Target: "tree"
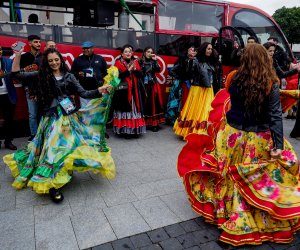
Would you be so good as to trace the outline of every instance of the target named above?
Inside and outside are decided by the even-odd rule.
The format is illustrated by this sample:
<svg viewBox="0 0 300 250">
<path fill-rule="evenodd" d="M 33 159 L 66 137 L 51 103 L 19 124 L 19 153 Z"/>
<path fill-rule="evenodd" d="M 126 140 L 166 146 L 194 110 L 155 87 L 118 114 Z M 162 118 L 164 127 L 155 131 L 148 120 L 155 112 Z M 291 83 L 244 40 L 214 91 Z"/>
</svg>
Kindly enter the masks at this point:
<svg viewBox="0 0 300 250">
<path fill-rule="evenodd" d="M 300 25 L 300 7 L 296 7 L 290 8 L 283 7 L 279 9 L 274 12 L 273 17 L 275 20 L 279 25 L 283 31 L 288 40 L 290 44 L 300 43 L 300 31 L 299 33 Z"/>
</svg>

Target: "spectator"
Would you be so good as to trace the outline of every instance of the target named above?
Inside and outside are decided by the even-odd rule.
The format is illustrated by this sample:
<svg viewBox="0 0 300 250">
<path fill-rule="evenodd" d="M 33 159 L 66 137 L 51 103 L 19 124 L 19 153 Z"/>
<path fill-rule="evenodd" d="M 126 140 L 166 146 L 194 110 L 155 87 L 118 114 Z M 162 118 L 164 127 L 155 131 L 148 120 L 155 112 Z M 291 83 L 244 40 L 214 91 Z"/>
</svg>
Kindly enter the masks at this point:
<svg viewBox="0 0 300 250">
<path fill-rule="evenodd" d="M 253 44 L 258 42 L 257 39 L 253 36 L 249 36 L 247 39 L 247 44 Z"/>
<path fill-rule="evenodd" d="M 57 49 L 56 44 L 53 40 L 48 40 L 46 41 L 45 50 L 46 50 L 50 48 L 55 49 Z"/>
<path fill-rule="evenodd" d="M 29 124 L 31 136 L 28 139 L 29 142 L 33 139 L 37 132 L 38 122 L 38 109 L 37 96 L 36 91 L 37 93 L 36 85 L 37 87 L 38 77 L 29 79 L 31 80 L 25 79 L 22 82 L 22 83 L 25 90 L 28 108 L 29 116 Z M 41 61 L 40 57 L 41 55 L 40 51 L 41 47 L 41 40 L 39 36 L 35 35 L 29 35 L 28 38 L 28 44 L 30 48 L 30 51 L 25 53 L 21 56 L 20 67 L 26 71 L 38 70 L 37 62 Z"/>
<path fill-rule="evenodd" d="M 87 90 L 92 90 L 96 89 L 102 85 L 104 76 L 106 76 L 107 72 L 107 64 L 103 57 L 99 55 L 94 54 L 94 45 L 91 41 L 86 41 L 82 44 L 83 54 L 75 59 L 71 67 L 71 71 L 76 77 L 79 81 L 82 86 Z M 80 103 L 82 108 L 86 107 L 89 100 L 83 99 L 85 98 L 80 97 Z"/>
<path fill-rule="evenodd" d="M 3 129 L 4 135 L 4 144 L 5 148 L 12 150 L 16 150 L 17 148 L 12 142 L 13 138 L 14 126 L 14 121 L 13 123 L 14 118 L 16 101 L 17 101 L 16 91 L 12 81 L 10 73 L 12 66 L 12 60 L 3 56 L 2 55 L 2 47 L 0 44 L 0 109 L 2 112 L 4 120 L 4 125 Z M 1 140 L 0 142 L 0 148 L 1 146 Z"/>
</svg>

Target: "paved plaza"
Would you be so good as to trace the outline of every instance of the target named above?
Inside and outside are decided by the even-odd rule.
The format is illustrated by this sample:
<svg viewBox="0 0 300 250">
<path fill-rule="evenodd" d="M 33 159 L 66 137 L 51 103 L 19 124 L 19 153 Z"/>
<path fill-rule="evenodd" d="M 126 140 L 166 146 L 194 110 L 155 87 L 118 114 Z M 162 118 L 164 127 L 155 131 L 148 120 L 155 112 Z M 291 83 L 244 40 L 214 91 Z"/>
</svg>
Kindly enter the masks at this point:
<svg viewBox="0 0 300 250">
<path fill-rule="evenodd" d="M 128 139 L 118 138 L 113 135 L 111 129 L 107 130 L 109 135 L 108 144 L 112 149 L 112 153 L 117 169 L 117 177 L 113 180 L 108 180 L 91 173 L 74 173 L 73 180 L 62 189 L 65 199 L 61 204 L 55 204 L 46 196 L 39 196 L 29 188 L 17 191 L 10 186 L 13 180 L 8 169 L 1 160 L 0 175 L 0 250 L 8 250 L 12 249 L 29 250 L 35 249 L 40 250 L 107 249 L 204 249 L 208 250 L 221 249 L 234 249 L 227 245 L 222 245 L 217 241 L 219 232 L 214 226 L 207 224 L 192 211 L 186 196 L 182 182 L 177 173 L 176 166 L 177 156 L 184 144 L 172 131 L 172 127 L 165 126 L 157 133 L 150 132 L 138 139 Z M 300 249 L 300 240 L 298 234 L 293 244 L 288 245 L 266 244 L 256 247 L 244 247 L 239 249 Z M 294 124 L 294 120 L 284 120 L 284 130 L 287 137 Z M 26 144 L 26 137 L 13 140 L 19 148 Z M 300 157 L 300 141 L 290 139 L 298 154 Z M 0 152 L 1 157 L 10 152 L 2 148 Z"/>
</svg>

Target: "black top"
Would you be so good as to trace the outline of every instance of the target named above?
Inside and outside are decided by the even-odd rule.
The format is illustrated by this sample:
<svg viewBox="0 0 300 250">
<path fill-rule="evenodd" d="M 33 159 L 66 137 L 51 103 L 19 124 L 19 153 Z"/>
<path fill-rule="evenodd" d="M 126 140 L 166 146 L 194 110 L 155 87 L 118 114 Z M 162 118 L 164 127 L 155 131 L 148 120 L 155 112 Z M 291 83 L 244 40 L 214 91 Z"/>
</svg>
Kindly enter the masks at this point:
<svg viewBox="0 0 300 250">
<path fill-rule="evenodd" d="M 277 75 L 280 79 L 288 77 L 298 73 L 298 70 L 296 69 L 291 70 L 287 71 L 283 71 L 281 67 L 278 63 L 276 59 L 274 59 L 273 62 L 273 66 L 275 69 Z"/>
<path fill-rule="evenodd" d="M 97 88 L 103 85 L 103 77 L 107 75 L 107 64 L 103 57 L 99 55 L 93 54 L 93 55 L 89 57 L 84 55 L 82 55 L 76 58 L 73 63 L 71 69 L 71 73 L 73 73 L 79 81 L 82 86 L 87 90 L 92 90 Z M 83 72 L 85 73 L 84 77 L 79 77 L 79 72 Z M 93 68 L 92 76 L 90 73 L 89 68 Z"/>
<path fill-rule="evenodd" d="M 155 74 L 156 73 L 160 71 L 160 67 L 157 61 L 152 59 L 148 59 L 146 58 L 145 60 L 141 60 L 140 63 L 140 64 L 142 71 L 144 77 L 146 77 L 147 75 L 149 83 L 152 84 L 156 83 L 157 81 Z"/>
<path fill-rule="evenodd" d="M 282 112 L 280 98 L 279 86 L 278 83 L 274 83 L 272 87 L 271 93 L 267 97 L 263 106 L 263 110 L 261 111 L 260 115 L 249 114 L 246 110 L 244 105 L 244 101 L 239 92 L 238 87 L 233 82 L 229 88 L 231 104 L 231 108 L 226 115 L 227 121 L 229 125 L 240 130 L 251 132 L 261 132 L 270 130 L 274 144 L 274 148 L 279 149 L 283 149 L 283 135 Z"/>
</svg>

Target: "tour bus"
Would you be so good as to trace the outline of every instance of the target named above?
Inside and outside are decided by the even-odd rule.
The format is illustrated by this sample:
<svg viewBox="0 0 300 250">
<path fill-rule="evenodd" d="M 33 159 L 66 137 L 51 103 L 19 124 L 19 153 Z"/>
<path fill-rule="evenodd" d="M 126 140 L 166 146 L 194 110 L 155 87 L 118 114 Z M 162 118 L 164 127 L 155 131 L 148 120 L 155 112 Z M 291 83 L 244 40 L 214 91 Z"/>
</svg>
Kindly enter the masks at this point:
<svg viewBox="0 0 300 250">
<path fill-rule="evenodd" d="M 243 46 L 246 42 L 248 36 L 253 36 L 261 43 L 265 43 L 270 35 L 278 38 L 279 44 L 294 61 L 293 54 L 283 33 L 272 17 L 263 11 L 252 6 L 218 0 L 135 0 L 121 1 L 113 0 L 93 0 L 85 1 L 67 0 L 63 1 L 55 0 L 34 0 L 35 8 L 28 4 L 32 1 L 24 0 L 18 0 L 19 5 L 11 5 L 11 1 L 5 0 L 1 7 L 11 13 L 10 17 L 14 22 L 2 19 L 0 11 L 0 42 L 5 55 L 13 58 L 13 54 L 10 48 L 12 43 L 19 41 L 27 42 L 27 35 L 35 34 L 39 35 L 44 45 L 47 40 L 54 40 L 57 44 L 58 50 L 62 53 L 67 64 L 70 68 L 74 59 L 82 53 L 81 42 L 89 40 L 95 44 L 95 53 L 103 56 L 109 66 L 114 64 L 115 60 L 120 54 L 120 48 L 126 44 L 131 44 L 138 58 L 145 47 L 152 46 L 157 53 L 161 71 L 157 75 L 158 81 L 162 86 L 165 102 L 173 80 L 168 74 L 169 69 L 173 66 L 179 55 L 185 53 L 189 44 L 199 45 L 204 42 L 212 42 L 213 46 L 218 50 L 223 67 L 223 81 L 228 73 L 233 69 L 230 58 L 234 41 L 238 41 Z M 36 23 L 24 23 L 17 19 L 17 14 L 29 10 L 38 11 L 47 17 L 70 14 L 73 18 L 72 22 L 65 25 L 57 24 L 56 18 L 52 18 L 52 24 Z M 19 121 L 28 119 L 26 102 L 21 84 L 16 84 L 18 95 L 17 111 L 15 119 Z"/>
</svg>

